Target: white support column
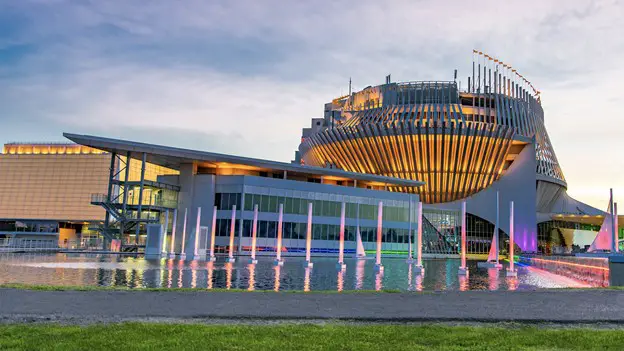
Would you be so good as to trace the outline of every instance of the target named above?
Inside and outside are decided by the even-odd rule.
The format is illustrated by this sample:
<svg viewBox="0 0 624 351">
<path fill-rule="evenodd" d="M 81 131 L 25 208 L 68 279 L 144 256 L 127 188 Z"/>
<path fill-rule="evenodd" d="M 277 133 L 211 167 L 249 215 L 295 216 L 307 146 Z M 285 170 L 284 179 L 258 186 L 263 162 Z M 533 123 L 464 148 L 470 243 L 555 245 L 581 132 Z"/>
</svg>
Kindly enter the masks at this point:
<svg viewBox="0 0 624 351">
<path fill-rule="evenodd" d="M 513 277 L 517 276 L 517 272 L 514 265 L 514 231 L 514 204 L 512 200 L 510 203 L 510 216 L 509 223 L 510 221 L 509 236 L 509 260 L 510 264 L 506 274 L 509 278 L 509 276 Z"/>
<path fill-rule="evenodd" d="M 233 255 L 234 245 L 235 230 L 236 212 L 236 205 L 233 205 L 231 215 L 230 230 L 229 251 L 227 262 L 232 263 L 234 263 L 236 259 L 235 259 Z"/>
<path fill-rule="evenodd" d="M 611 187 L 610 192 L 610 199 L 611 219 L 612 217 L 611 223 L 612 243 L 611 252 L 615 253 L 616 251 L 617 253 L 617 230 L 618 232 L 617 223 L 615 209 L 615 205 L 613 195 L 613 190 Z"/>
<path fill-rule="evenodd" d="M 188 212 L 188 208 L 185 208 L 184 218 L 183 227 L 183 233 L 181 246 L 180 259 L 185 261 L 186 257 L 185 249 L 186 233 L 187 218 Z"/>
<path fill-rule="evenodd" d="M 171 259 L 175 259 L 175 239 L 177 220 L 177 209 L 175 209 L 174 212 L 173 216 L 172 231 L 170 246 L 169 258 Z"/>
<path fill-rule="evenodd" d="M 462 204 L 462 216 L 461 239 L 461 264 L 458 271 L 458 275 L 468 275 L 469 271 L 466 265 L 466 208 L 466 204 L 465 200 Z"/>
<path fill-rule="evenodd" d="M 502 266 L 500 265 L 499 258 L 500 247 L 499 244 L 499 220 L 500 212 L 499 193 L 497 190 L 496 195 L 496 218 L 494 240 L 495 245 L 496 259 L 496 268 L 501 268 Z"/>
<path fill-rule="evenodd" d="M 282 266 L 284 262 L 281 258 L 282 243 L 282 239 L 283 217 L 283 204 L 279 204 L 278 226 L 277 230 L 276 247 L 276 258 L 274 262 L 274 265 L 278 266 Z"/>
<path fill-rule="evenodd" d="M 614 251 L 616 254 L 619 250 L 619 231 L 618 214 L 618 210 L 617 203 L 614 202 L 614 214 L 613 219 L 615 231 L 614 229 Z"/>
<path fill-rule="evenodd" d="M 382 272 L 384 267 L 381 262 L 382 239 L 382 229 L 383 209 L 383 205 L 382 201 L 379 201 L 378 206 L 377 229 L 377 238 L 376 257 L 376 261 L 375 270 Z"/>
<path fill-rule="evenodd" d="M 425 270 L 422 264 L 422 231 L 423 213 L 422 202 L 418 201 L 418 211 L 417 215 L 418 219 L 417 230 L 417 241 L 416 245 L 417 261 L 414 272 L 416 274 L 424 274 Z"/>
<path fill-rule="evenodd" d="M 249 260 L 250 265 L 251 264 L 255 264 L 258 262 L 256 258 L 256 254 L 257 234 L 258 210 L 258 204 L 254 204 L 254 214 L 252 226 L 252 240 L 251 257 Z"/>
<path fill-rule="evenodd" d="M 413 242 L 412 238 L 413 234 L 412 229 L 413 215 L 412 198 L 411 194 L 409 198 L 408 213 L 408 257 L 406 263 L 410 264 L 414 263 L 413 250 Z"/>
<path fill-rule="evenodd" d="M 199 245 L 200 229 L 201 211 L 201 207 L 197 207 L 197 216 L 195 233 L 194 242 L 194 253 L 193 260 L 198 260 L 200 259 L 199 252 Z"/>
<path fill-rule="evenodd" d="M 216 233 L 217 211 L 217 206 L 214 206 L 212 219 L 211 230 L 210 247 L 208 261 L 212 262 L 216 261 L 216 258 L 214 252 Z"/>
<path fill-rule="evenodd" d="M 166 210 L 165 213 L 165 221 L 163 233 L 162 243 L 161 256 L 166 256 L 167 254 L 166 245 L 168 228 L 169 224 L 169 210 Z"/>
<path fill-rule="evenodd" d="M 312 268 L 313 267 L 313 263 L 311 261 L 311 252 L 312 230 L 313 207 L 313 203 L 309 201 L 308 206 L 307 231 L 306 234 L 306 260 L 304 263 L 304 267 L 308 268 Z"/>
<path fill-rule="evenodd" d="M 342 201 L 341 208 L 340 224 L 339 241 L 339 256 L 337 266 L 338 270 L 346 270 L 346 265 L 344 262 L 344 245 L 345 223 L 346 207 L 346 203 Z"/>
</svg>

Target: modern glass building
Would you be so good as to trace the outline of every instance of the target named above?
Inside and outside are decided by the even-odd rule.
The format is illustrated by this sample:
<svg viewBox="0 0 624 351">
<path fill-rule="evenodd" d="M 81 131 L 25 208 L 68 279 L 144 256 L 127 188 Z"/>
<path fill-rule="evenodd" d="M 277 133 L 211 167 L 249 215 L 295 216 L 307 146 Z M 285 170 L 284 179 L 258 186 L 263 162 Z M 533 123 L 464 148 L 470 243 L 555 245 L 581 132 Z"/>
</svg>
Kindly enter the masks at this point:
<svg viewBox="0 0 624 351">
<path fill-rule="evenodd" d="M 405 193 L 387 191 L 391 187 L 413 188 L 423 186 L 423 182 L 411 180 L 248 158 L 83 135 L 66 134 L 67 138 L 77 143 L 106 151 L 114 158 L 123 155 L 178 172 L 160 175 L 150 186 L 170 189 L 176 196 L 176 201 L 167 205 L 143 207 L 134 211 L 124 210 L 125 181 L 116 176 L 110 179 L 109 194 L 100 194 L 98 204 L 107 210 L 110 222 L 100 230 L 109 238 L 119 238 L 118 231 L 129 232 L 121 222 L 137 224 L 132 229 L 144 234 L 146 225 L 156 223 L 167 224 L 166 250 L 171 250 L 170 243 L 175 213 L 177 238 L 174 248 L 176 252 L 182 249 L 182 236 L 186 255 L 192 255 L 197 244 L 199 255 L 205 255 L 209 243 L 214 208 L 216 208 L 215 227 L 215 252 L 229 252 L 231 236 L 234 232 L 233 249 L 243 255 L 251 249 L 251 228 L 255 207 L 258 207 L 258 251 L 268 253 L 275 251 L 280 206 L 283 212 L 283 246 L 286 253 L 293 255 L 304 254 L 308 205 L 312 204 L 312 252 L 316 254 L 337 254 L 340 217 L 343 202 L 345 207 L 345 253 L 354 253 L 358 228 L 366 250 L 373 250 L 377 240 L 378 210 L 382 205 L 382 248 L 385 253 L 407 254 L 409 243 L 413 240 L 417 223 L 416 207 L 420 197 L 414 192 Z M 425 253 L 443 255 L 458 254 L 459 212 L 455 210 L 427 209 L 423 219 L 423 244 Z M 132 236 L 122 237 L 126 246 L 137 244 Z M 144 215 L 149 208 L 156 216 Z M 149 182 L 143 180 L 143 188 Z"/>
</svg>

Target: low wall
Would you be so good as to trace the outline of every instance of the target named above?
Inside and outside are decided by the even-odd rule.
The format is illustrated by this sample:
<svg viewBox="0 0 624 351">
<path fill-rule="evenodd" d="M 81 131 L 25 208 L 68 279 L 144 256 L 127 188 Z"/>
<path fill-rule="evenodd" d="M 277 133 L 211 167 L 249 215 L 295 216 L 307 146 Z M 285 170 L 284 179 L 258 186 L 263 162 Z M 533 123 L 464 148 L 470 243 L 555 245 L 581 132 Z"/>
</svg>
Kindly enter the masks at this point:
<svg viewBox="0 0 624 351">
<path fill-rule="evenodd" d="M 605 287 L 609 286 L 609 278 L 610 274 L 608 260 L 605 258 L 591 258 L 568 256 L 520 256 L 518 261 L 536 268 L 541 269 L 560 275 L 579 280 L 597 287 Z"/>
<path fill-rule="evenodd" d="M 614 255 L 609 257 L 608 262 L 609 260 L 610 278 L 610 286 L 624 286 L 624 255 Z"/>
</svg>

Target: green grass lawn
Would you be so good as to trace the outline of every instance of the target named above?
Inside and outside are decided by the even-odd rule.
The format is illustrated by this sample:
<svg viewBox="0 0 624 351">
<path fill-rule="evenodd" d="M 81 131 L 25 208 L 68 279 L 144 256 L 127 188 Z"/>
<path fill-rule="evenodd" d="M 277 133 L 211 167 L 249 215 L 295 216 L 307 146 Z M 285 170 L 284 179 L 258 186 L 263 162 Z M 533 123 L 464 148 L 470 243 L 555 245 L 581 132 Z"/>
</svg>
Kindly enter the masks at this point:
<svg viewBox="0 0 624 351">
<path fill-rule="evenodd" d="M 347 350 L 468 350 L 518 350 L 522 349 L 537 350 L 622 350 L 624 343 L 624 330 L 556 329 L 532 328 L 456 327 L 436 325 L 414 326 L 373 325 L 369 326 L 339 325 L 276 325 L 272 326 L 165 324 L 128 323 L 124 324 L 96 325 L 86 327 L 50 325 L 0 325 L 0 349 L 31 350 L 159 350 L 163 349 L 186 350 Z"/>
</svg>

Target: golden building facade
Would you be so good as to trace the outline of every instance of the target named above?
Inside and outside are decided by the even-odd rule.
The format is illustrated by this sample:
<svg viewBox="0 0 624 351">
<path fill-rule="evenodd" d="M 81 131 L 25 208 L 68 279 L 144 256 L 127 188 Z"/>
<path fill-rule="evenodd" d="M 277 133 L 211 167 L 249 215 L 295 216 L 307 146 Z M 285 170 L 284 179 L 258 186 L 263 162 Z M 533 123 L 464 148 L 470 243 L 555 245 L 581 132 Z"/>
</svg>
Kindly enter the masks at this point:
<svg viewBox="0 0 624 351">
<path fill-rule="evenodd" d="M 6 144 L 0 157 L 0 219 L 71 221 L 79 222 L 104 220 L 105 211 L 101 208 L 90 205 L 91 193 L 103 193 L 107 191 L 110 162 L 110 155 L 101 151 L 78 145 Z"/>
<path fill-rule="evenodd" d="M 105 220 L 105 209 L 91 204 L 92 194 L 107 194 L 110 174 L 111 154 L 103 151 L 76 144 L 32 144 L 13 143 L 4 145 L 3 152 L 0 156 L 0 220 L 44 220 L 64 222 L 97 222 Z M 158 175 L 177 174 L 178 172 L 164 167 L 147 163 L 144 178 L 155 182 Z M 130 159 L 128 181 L 139 181 L 141 174 L 141 160 Z M 121 169 L 118 161 L 114 164 L 116 179 L 125 179 L 125 168 Z M 148 204 L 154 196 L 151 189 L 144 189 L 143 200 Z M 138 201 L 138 188 L 130 198 L 130 203 Z M 125 163 L 125 157 L 120 161 Z"/>
</svg>

